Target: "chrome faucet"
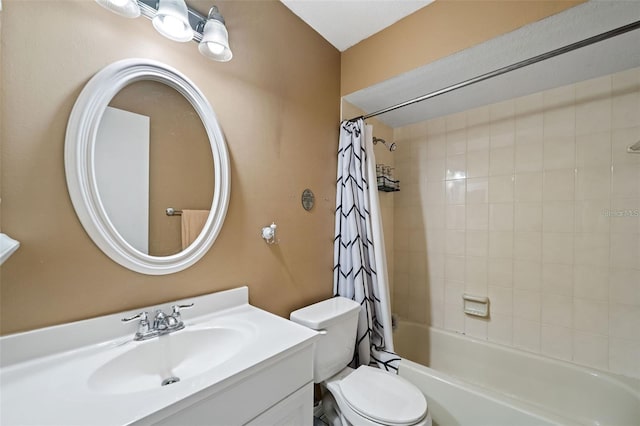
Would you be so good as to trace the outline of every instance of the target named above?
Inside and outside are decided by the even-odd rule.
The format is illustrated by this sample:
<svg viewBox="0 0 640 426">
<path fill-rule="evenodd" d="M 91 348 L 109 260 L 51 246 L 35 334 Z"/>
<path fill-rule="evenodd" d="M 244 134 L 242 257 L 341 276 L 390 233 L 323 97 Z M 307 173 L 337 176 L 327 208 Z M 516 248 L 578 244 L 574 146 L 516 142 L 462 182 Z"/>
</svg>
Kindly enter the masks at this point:
<svg viewBox="0 0 640 426">
<path fill-rule="evenodd" d="M 181 318 L 180 310 L 193 307 L 194 303 L 183 305 L 172 305 L 172 314 L 166 314 L 160 309 L 155 311 L 153 323 L 149 325 L 148 313 L 145 311 L 131 317 L 122 319 L 123 322 L 129 322 L 140 318 L 137 331 L 134 337 L 135 341 L 147 340 L 156 337 L 174 332 L 183 329 L 185 325 Z"/>
</svg>

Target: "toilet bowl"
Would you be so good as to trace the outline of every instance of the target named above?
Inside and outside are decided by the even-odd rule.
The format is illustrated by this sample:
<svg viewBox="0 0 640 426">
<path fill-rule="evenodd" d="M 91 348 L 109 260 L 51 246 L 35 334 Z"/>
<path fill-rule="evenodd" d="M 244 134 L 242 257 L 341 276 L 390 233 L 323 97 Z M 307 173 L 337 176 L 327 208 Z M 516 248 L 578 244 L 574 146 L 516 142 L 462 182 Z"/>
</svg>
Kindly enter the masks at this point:
<svg viewBox="0 0 640 426">
<path fill-rule="evenodd" d="M 352 360 L 355 347 L 357 323 L 360 305 L 352 300 L 340 297 L 335 297 L 298 310 L 291 313 L 290 320 L 322 332 L 314 347 L 314 382 L 319 384 L 331 395 L 325 397 L 328 408 L 335 411 L 337 420 L 331 425 L 378 426 L 431 426 L 432 422 L 425 397 L 414 385 L 397 375 L 369 366 L 361 366 L 354 370 L 346 365 Z"/>
</svg>

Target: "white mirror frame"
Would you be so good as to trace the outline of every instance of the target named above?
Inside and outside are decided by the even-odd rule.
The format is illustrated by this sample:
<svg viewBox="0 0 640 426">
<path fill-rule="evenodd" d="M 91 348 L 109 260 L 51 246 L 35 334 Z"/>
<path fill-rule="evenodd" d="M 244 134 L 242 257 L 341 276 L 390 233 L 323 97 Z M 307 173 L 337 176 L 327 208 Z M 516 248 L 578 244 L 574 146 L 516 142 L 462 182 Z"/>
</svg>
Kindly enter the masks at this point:
<svg viewBox="0 0 640 426">
<path fill-rule="evenodd" d="M 67 127 L 65 143 L 65 168 L 68 190 L 77 215 L 85 230 L 97 246 L 114 261 L 127 268 L 144 274 L 155 275 L 171 274 L 188 268 L 204 256 L 213 244 L 221 229 L 226 215 L 230 194 L 230 164 L 226 143 L 214 112 L 204 95 L 191 81 L 178 71 L 157 61 L 136 58 L 118 61 L 107 66 L 94 75 L 81 92 L 72 110 Z M 103 113 L 114 96 L 127 85 L 140 80 L 152 80 L 168 85 L 182 94 L 192 105 L 200 117 L 209 139 L 213 156 L 214 174 L 214 192 L 210 213 L 201 233 L 191 245 L 177 254 L 161 257 L 145 254 L 131 246 L 118 232 L 110 221 L 100 198 L 96 180 L 94 161 L 96 136 Z"/>
</svg>

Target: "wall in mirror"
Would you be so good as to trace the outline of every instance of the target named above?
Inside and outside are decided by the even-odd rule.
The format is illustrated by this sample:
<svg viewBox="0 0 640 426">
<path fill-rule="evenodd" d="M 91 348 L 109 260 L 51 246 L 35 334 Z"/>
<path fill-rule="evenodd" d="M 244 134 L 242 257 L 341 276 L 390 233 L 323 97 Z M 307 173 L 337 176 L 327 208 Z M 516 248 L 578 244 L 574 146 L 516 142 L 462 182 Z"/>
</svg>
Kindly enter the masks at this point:
<svg viewBox="0 0 640 426">
<path fill-rule="evenodd" d="M 148 179 L 148 254 L 155 256 L 165 256 L 175 254 L 181 251 L 181 216 L 166 216 L 165 209 L 171 207 L 178 209 L 203 210 L 209 209 L 212 203 L 214 180 L 212 154 L 207 135 L 200 118 L 190 103 L 177 91 L 162 83 L 154 81 L 137 81 L 127 86 L 116 95 L 109 104 L 110 106 L 150 118 L 150 141 L 147 155 L 149 160 Z M 115 204 L 111 210 L 128 209 L 129 204 L 119 206 Z M 144 164 L 144 159 L 140 158 L 140 164 Z"/>
</svg>

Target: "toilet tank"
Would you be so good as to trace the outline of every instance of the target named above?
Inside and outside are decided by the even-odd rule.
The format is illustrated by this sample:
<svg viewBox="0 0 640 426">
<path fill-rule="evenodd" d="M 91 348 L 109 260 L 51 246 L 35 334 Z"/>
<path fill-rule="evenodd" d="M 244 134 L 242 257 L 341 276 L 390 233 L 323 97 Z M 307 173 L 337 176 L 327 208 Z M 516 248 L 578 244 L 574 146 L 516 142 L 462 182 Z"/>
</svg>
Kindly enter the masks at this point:
<svg viewBox="0 0 640 426">
<path fill-rule="evenodd" d="M 290 320 L 320 332 L 322 336 L 315 342 L 314 355 L 314 382 L 319 383 L 329 378 L 346 367 L 352 359 L 355 346 L 358 317 L 360 310 L 360 305 L 356 302 L 343 297 L 334 297 L 297 310 L 291 313 Z"/>
</svg>

